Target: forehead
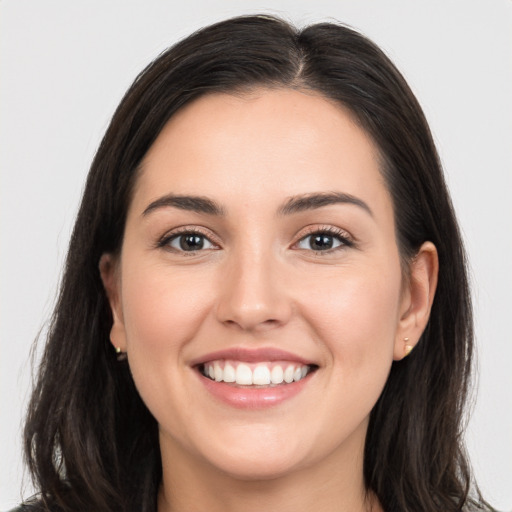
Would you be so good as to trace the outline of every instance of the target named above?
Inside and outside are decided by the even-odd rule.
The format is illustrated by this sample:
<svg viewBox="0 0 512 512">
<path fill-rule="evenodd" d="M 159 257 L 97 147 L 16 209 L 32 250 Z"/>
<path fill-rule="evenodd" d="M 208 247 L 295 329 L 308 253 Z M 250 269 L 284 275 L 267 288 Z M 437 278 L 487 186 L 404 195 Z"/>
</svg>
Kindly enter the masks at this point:
<svg viewBox="0 0 512 512">
<path fill-rule="evenodd" d="M 135 191 L 134 202 L 153 200 L 165 193 L 207 195 L 219 195 L 227 201 L 242 197 L 247 201 L 274 198 L 314 192 L 336 190 L 354 195 L 365 196 L 365 200 L 375 201 L 385 188 L 379 168 L 378 150 L 372 140 L 358 124 L 348 110 L 315 92 L 284 89 L 259 89 L 239 95 L 215 93 L 203 96 L 187 105 L 172 117 L 144 158 Z"/>
</svg>

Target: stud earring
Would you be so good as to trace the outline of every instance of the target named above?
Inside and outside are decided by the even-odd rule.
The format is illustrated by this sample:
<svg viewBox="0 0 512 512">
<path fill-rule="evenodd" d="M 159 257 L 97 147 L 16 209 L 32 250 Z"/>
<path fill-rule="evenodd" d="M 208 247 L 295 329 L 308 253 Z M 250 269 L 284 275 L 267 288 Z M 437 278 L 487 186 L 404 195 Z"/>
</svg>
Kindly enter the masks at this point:
<svg viewBox="0 0 512 512">
<path fill-rule="evenodd" d="M 117 361 L 122 361 L 126 360 L 127 356 L 126 352 L 122 352 L 122 351 L 121 347 L 115 347 L 115 351 L 117 356 Z"/>
<path fill-rule="evenodd" d="M 404 340 L 406 342 L 405 349 L 405 357 L 406 357 L 410 354 L 414 347 L 413 345 L 406 343 L 409 342 L 409 338 L 407 337 L 405 337 Z"/>
</svg>

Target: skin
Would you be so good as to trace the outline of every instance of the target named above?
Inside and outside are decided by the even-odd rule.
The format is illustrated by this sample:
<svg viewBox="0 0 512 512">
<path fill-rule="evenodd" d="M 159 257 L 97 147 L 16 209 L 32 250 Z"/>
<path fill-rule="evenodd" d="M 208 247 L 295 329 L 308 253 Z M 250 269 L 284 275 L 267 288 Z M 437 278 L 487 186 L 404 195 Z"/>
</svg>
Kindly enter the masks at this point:
<svg viewBox="0 0 512 512">
<path fill-rule="evenodd" d="M 427 241 L 420 249 L 405 279 L 396 242 L 392 201 L 379 170 L 377 147 L 346 110 L 315 93 L 283 89 L 258 89 L 242 95 L 215 94 L 201 97 L 185 107 L 169 121 L 144 159 L 129 210 L 120 258 L 105 254 L 99 266 L 113 312 L 112 344 L 126 352 L 138 391 L 159 424 L 164 477 L 159 498 L 159 511 L 319 510 L 342 511 L 380 510 L 378 502 L 365 492 L 363 480 L 363 450 L 369 415 L 385 384 L 392 362 L 406 356 L 406 345 L 415 345 L 427 322 L 436 286 L 438 260 L 435 247 Z M 278 347 L 304 358 L 319 366 L 300 393 L 277 406 L 258 410 L 236 409 L 211 397 L 190 362 L 205 354 L 230 347 Z M 338 203 L 284 215 L 279 211 L 290 197 L 333 192 L 347 193 L 368 205 Z M 164 205 L 143 213 L 153 201 L 169 194 L 209 197 L 224 209 L 223 217 Z M 180 251 L 179 238 L 169 238 L 184 227 L 206 236 L 204 249 L 193 252 Z M 334 249 L 312 251 L 311 232 L 334 230 Z"/>
</svg>

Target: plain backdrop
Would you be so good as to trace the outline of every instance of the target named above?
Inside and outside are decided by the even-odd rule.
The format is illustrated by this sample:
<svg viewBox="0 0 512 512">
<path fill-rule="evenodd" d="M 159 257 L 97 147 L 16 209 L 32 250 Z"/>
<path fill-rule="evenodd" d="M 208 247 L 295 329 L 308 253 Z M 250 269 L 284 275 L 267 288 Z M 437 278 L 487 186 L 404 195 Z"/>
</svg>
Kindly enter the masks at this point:
<svg viewBox="0 0 512 512">
<path fill-rule="evenodd" d="M 401 69 L 424 107 L 440 151 L 471 261 L 479 355 L 478 395 L 466 436 L 476 475 L 485 496 L 501 510 L 512 510 L 512 341 L 510 333 L 512 306 L 512 0 L 382 0 L 248 1 L 80 0 L 4 0 L 0 2 L 0 264 L 1 315 L 0 334 L 0 509 L 8 509 L 31 492 L 27 477 L 24 483 L 19 429 L 31 382 L 30 348 L 39 331 L 44 330 L 54 302 L 69 235 L 87 170 L 111 115 L 127 87 L 141 69 L 170 44 L 209 23 L 243 13 L 268 12 L 281 15 L 300 25 L 334 18 L 355 27 L 377 42 Z"/>
</svg>

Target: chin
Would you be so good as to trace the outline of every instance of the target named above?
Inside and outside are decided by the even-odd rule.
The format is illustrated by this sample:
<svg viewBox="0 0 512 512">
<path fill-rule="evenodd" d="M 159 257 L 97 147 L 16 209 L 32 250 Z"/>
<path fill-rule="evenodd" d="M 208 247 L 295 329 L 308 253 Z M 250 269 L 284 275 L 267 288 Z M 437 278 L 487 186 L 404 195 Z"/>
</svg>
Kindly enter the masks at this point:
<svg viewBox="0 0 512 512">
<path fill-rule="evenodd" d="M 271 456 L 273 457 L 264 456 L 260 455 L 252 457 L 249 456 L 229 459 L 220 464 L 216 461 L 217 469 L 231 478 L 244 481 L 266 481 L 276 479 L 290 474 L 298 470 L 302 466 L 297 460 L 293 460 L 283 457 Z"/>
<path fill-rule="evenodd" d="M 203 451 L 202 455 L 209 463 L 223 473 L 233 478 L 241 480 L 267 480 L 277 478 L 297 470 L 307 465 L 310 458 L 309 454 L 304 443 L 300 443 L 290 435 L 289 429 L 287 435 L 281 435 L 277 432 L 264 429 L 254 429 L 251 433 L 245 431 L 245 435 L 229 436 L 224 443 L 220 443 L 216 446 L 212 443 Z"/>
</svg>

